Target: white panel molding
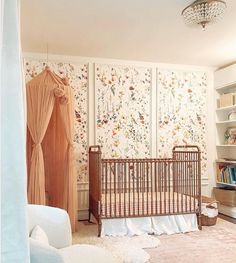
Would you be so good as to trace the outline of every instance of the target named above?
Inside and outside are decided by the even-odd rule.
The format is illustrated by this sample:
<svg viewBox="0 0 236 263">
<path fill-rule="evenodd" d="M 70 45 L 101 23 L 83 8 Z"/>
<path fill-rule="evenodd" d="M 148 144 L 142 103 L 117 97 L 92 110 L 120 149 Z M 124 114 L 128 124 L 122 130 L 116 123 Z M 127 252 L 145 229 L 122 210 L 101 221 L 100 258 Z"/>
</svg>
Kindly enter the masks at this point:
<svg viewBox="0 0 236 263">
<path fill-rule="evenodd" d="M 96 67 L 100 64 L 94 63 L 93 66 L 94 73 L 93 76 L 93 83 L 94 87 L 93 85 L 94 101 L 94 121 L 93 119 L 94 125 L 94 131 L 93 129 L 94 136 L 94 141 L 96 146 L 97 144 L 97 115 L 98 103 L 96 88 Z"/>
<path fill-rule="evenodd" d="M 207 105 L 206 109 L 207 113 L 206 128 L 207 156 L 207 173 L 208 187 L 208 191 L 207 195 L 212 197 L 212 190 L 215 185 L 216 185 L 215 176 L 215 169 L 214 164 L 216 157 L 216 150 L 215 143 L 216 139 L 215 122 L 215 110 L 211 110 L 216 108 L 215 104 L 216 102 L 215 98 L 214 85 L 214 76 L 212 71 L 212 74 L 208 74 L 207 79 L 208 79 L 207 88 Z"/>
<path fill-rule="evenodd" d="M 156 148 L 157 142 L 157 121 L 156 123 L 157 117 L 156 118 L 157 112 L 157 74 L 156 67 L 152 67 L 151 70 L 151 108 L 150 106 L 151 112 L 150 114 L 151 118 L 151 154 L 152 158 L 156 158 L 157 156 L 157 146 Z"/>
<path fill-rule="evenodd" d="M 214 176 L 213 161 L 215 158 L 215 149 L 212 145 L 215 141 L 213 137 L 215 136 L 214 131 L 212 133 L 212 129 L 214 120 L 214 115 L 212 109 L 214 109 L 213 86 L 213 69 L 215 68 L 189 65 L 178 65 L 162 63 L 154 63 L 137 61 L 99 58 L 75 56 L 68 56 L 49 54 L 48 57 L 50 62 L 76 63 L 88 65 L 88 120 L 87 124 L 88 126 L 88 146 L 96 143 L 96 103 L 97 103 L 95 91 L 95 70 L 96 64 L 104 64 L 116 66 L 127 66 L 149 68 L 151 69 L 151 114 L 150 118 L 151 122 L 151 153 L 153 157 L 157 157 L 158 147 L 158 142 L 157 138 L 158 134 L 158 110 L 157 110 L 159 103 L 157 73 L 159 69 L 183 70 L 202 71 L 206 72 L 209 80 L 207 90 L 207 133 L 207 171 L 208 177 L 202 178 L 201 182 L 203 189 L 203 193 L 210 195 L 211 189 L 214 184 Z M 78 199 L 79 203 L 78 208 L 79 219 L 88 219 L 88 206 L 89 184 L 88 180 L 83 182 L 78 182 Z M 47 53 L 30 53 L 23 53 L 24 58 L 43 60 L 47 61 Z"/>
<path fill-rule="evenodd" d="M 89 131 L 88 142 L 88 146 L 96 144 L 95 143 L 95 136 L 94 132 L 95 130 L 96 124 L 94 121 L 95 118 L 96 120 L 96 116 L 95 109 L 96 109 L 95 104 L 95 97 L 94 73 L 94 63 L 89 63 L 89 79 L 88 83 L 89 87 L 89 92 L 88 111 L 88 117 Z"/>
<path fill-rule="evenodd" d="M 78 182 L 77 186 L 78 196 L 78 219 L 80 220 L 84 220 L 88 219 L 89 200 L 89 182 Z"/>
<path fill-rule="evenodd" d="M 147 62 L 143 61 L 127 60 L 115 59 L 103 58 L 91 57 L 75 56 L 71 56 L 52 54 L 48 54 L 48 60 L 51 61 L 51 60 L 60 62 L 62 61 L 66 63 L 73 62 L 89 63 L 106 64 L 112 65 L 129 66 L 149 67 L 164 69 L 162 68 L 169 69 L 175 69 L 201 71 L 205 71 L 211 73 L 212 75 L 215 69 L 214 67 L 209 67 L 193 65 L 180 64 L 160 63 Z M 24 52 L 23 55 L 24 58 L 28 58 L 43 59 L 47 60 L 47 54 L 45 53 L 40 53 Z"/>
<path fill-rule="evenodd" d="M 159 128 L 158 130 L 159 124 L 158 126 L 159 120 L 159 109 L 158 109 L 160 101 L 159 103 L 159 96 L 160 98 L 159 94 L 158 81 L 158 73 L 159 67 L 156 67 L 155 71 L 156 75 L 156 113 L 155 111 L 156 115 L 156 120 L 155 118 L 156 126 L 156 135 L 155 133 L 156 143 L 155 145 L 156 149 L 156 156 L 157 156 L 159 148 L 158 142 L 159 134 Z"/>
</svg>

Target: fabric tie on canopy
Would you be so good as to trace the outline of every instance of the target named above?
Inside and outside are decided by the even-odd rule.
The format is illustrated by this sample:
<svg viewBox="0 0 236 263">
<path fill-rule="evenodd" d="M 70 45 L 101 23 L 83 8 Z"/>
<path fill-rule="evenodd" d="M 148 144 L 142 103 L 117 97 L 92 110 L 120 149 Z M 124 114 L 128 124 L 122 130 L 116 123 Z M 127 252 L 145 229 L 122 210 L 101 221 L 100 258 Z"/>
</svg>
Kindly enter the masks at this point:
<svg viewBox="0 0 236 263">
<path fill-rule="evenodd" d="M 40 143 L 37 143 L 33 144 L 33 147 L 40 147 L 42 145 Z"/>
<path fill-rule="evenodd" d="M 65 91 L 64 86 L 59 86 L 55 88 L 54 89 L 54 95 L 57 97 L 61 97 L 65 95 Z"/>
</svg>

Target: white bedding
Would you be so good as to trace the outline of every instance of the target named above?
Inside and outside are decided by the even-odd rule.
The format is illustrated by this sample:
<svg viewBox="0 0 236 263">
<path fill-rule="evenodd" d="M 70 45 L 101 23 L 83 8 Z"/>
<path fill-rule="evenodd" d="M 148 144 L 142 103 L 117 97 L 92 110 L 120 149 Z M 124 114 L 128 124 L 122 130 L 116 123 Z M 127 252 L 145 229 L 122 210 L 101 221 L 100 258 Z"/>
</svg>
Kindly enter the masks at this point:
<svg viewBox="0 0 236 263">
<path fill-rule="evenodd" d="M 196 214 L 185 214 L 181 215 L 160 216 L 148 217 L 129 218 L 119 219 L 102 219 L 102 229 L 101 236 L 124 236 L 128 235 L 128 236 L 148 234 L 153 234 L 157 235 L 166 234 L 170 235 L 170 234 L 191 232 L 194 231 L 198 231 L 197 217 Z"/>
</svg>

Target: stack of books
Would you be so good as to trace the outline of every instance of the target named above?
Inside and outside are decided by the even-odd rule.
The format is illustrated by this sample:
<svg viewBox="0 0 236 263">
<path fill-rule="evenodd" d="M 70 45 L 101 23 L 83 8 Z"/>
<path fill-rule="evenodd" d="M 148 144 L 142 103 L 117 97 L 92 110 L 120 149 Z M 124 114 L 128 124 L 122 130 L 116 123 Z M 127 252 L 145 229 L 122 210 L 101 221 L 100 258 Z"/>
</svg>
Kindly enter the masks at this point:
<svg viewBox="0 0 236 263">
<path fill-rule="evenodd" d="M 217 181 L 220 182 L 230 184 L 236 184 L 236 165 L 227 165 L 223 164 L 218 166 L 217 177 Z"/>
</svg>

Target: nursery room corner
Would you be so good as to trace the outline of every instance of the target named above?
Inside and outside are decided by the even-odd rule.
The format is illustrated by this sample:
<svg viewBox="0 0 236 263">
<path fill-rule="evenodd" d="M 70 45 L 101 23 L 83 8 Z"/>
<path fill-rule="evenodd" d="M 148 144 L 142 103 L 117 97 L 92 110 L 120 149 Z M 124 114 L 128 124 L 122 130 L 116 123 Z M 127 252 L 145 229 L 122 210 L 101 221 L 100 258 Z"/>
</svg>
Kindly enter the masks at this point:
<svg viewBox="0 0 236 263">
<path fill-rule="evenodd" d="M 1 262 L 6 263 L 114 263 L 199 263 L 234 262 L 236 257 L 236 17 L 236 2 L 232 0 L 166 0 L 94 1 L 70 0 L 1 0 L 1 180 Z"/>
</svg>

